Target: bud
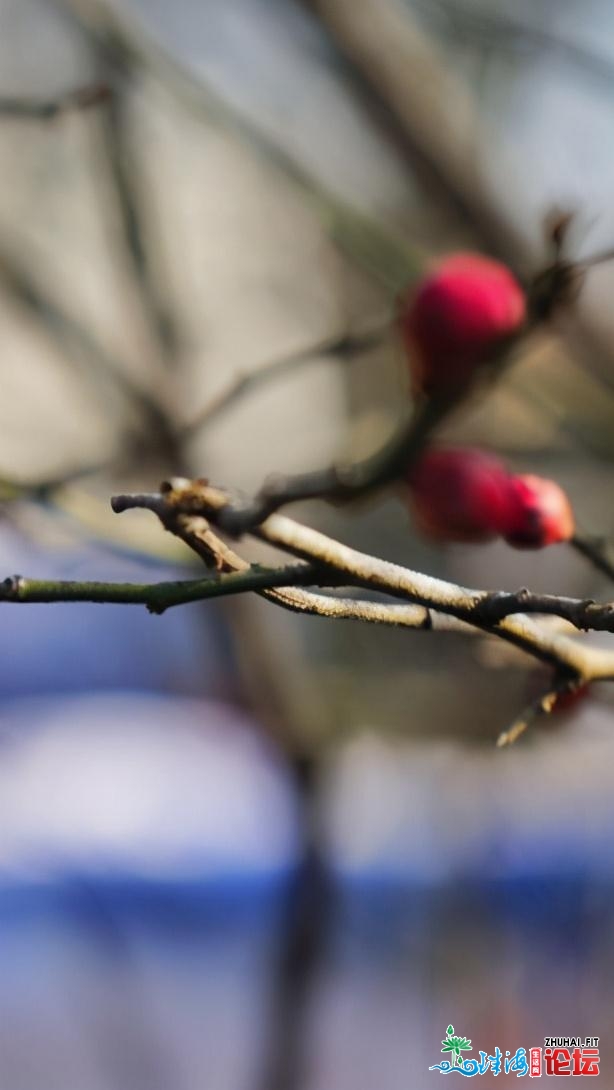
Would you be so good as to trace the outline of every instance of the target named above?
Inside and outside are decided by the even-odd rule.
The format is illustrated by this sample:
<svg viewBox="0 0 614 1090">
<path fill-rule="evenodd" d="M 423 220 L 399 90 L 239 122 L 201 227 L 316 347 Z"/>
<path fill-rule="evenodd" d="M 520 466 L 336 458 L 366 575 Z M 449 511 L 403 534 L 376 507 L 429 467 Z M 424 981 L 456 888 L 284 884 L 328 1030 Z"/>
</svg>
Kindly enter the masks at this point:
<svg viewBox="0 0 614 1090">
<path fill-rule="evenodd" d="M 401 300 L 399 316 L 401 331 L 408 355 L 415 392 L 449 395 L 462 389 L 472 380 L 474 373 L 501 341 L 520 330 L 526 318 L 526 301 L 524 292 L 508 268 L 499 262 L 476 253 L 458 253 L 445 258 L 435 270 L 423 280 L 415 292 L 410 292 Z"/>
<path fill-rule="evenodd" d="M 518 548 L 534 549 L 570 540 L 574 533 L 575 525 L 573 511 L 566 495 L 559 485 L 553 481 L 532 475 L 523 475 L 509 478 L 508 521 L 504 533 L 505 541 Z"/>
</svg>

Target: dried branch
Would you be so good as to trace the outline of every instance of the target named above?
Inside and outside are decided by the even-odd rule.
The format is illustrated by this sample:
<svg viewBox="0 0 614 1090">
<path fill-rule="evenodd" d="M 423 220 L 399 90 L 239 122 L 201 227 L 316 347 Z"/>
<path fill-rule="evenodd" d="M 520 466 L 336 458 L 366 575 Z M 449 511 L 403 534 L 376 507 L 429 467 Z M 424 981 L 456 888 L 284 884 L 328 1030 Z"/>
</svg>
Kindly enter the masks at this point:
<svg viewBox="0 0 614 1090">
<path fill-rule="evenodd" d="M 111 95 L 110 87 L 105 82 L 97 82 L 90 85 L 68 91 L 54 98 L 40 98 L 36 99 L 13 96 L 0 96 L 0 118 L 12 118 L 21 120 L 50 121 L 69 113 L 83 111 L 109 102 Z"/>
<path fill-rule="evenodd" d="M 578 628 L 614 631 L 614 603 L 599 605 L 591 601 L 532 594 L 525 590 L 514 593 L 467 589 L 356 551 L 284 516 L 273 515 L 251 532 L 254 536 L 290 554 L 332 570 L 344 585 L 376 590 L 455 618 L 510 642 L 542 661 L 555 666 L 562 676 L 588 680 L 614 677 L 614 653 L 581 645 L 571 638 L 541 625 L 527 613 L 548 614 L 562 618 Z M 207 526 L 220 524 L 222 512 L 230 503 L 227 494 L 202 482 L 177 479 L 166 485 L 161 493 L 116 496 L 111 503 L 116 513 L 136 508 L 150 509 L 170 528 L 179 516 L 201 520 Z"/>
</svg>

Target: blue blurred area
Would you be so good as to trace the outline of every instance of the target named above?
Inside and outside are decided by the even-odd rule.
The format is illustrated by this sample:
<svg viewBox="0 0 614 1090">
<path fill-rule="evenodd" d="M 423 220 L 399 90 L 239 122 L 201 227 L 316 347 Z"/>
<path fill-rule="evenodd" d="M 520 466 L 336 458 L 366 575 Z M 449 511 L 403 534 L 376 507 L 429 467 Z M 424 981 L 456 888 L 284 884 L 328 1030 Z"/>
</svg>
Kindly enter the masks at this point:
<svg viewBox="0 0 614 1090">
<path fill-rule="evenodd" d="M 5 635 L 0 660 L 0 691 L 4 698 L 21 695 L 129 688 L 192 694 L 231 695 L 236 685 L 231 645 L 217 603 L 210 603 L 205 607 L 195 605 L 154 617 L 143 608 L 108 605 L 32 605 L 25 609 L 7 607 L 11 625 Z M 189 572 L 107 548 L 81 544 L 54 550 L 40 547 L 5 525 L 0 538 L 0 560 L 3 572 L 27 572 L 31 577 L 136 582 L 152 582 L 189 577 Z"/>
<path fill-rule="evenodd" d="M 203 1084 L 221 1089 L 253 1086 L 253 1071 L 263 1065 L 276 939 L 297 859 L 296 807 L 286 768 L 260 727 L 236 703 L 236 669 L 221 612 L 214 606 L 185 608 L 154 618 L 143 609 L 79 605 L 7 607 L 3 610 L 0 686 L 0 1089 L 5 1090 L 190 1087 Z M 0 542 L 2 569 L 58 577 L 150 581 L 186 576 L 180 572 L 101 548 L 39 549 L 5 527 Z"/>
<path fill-rule="evenodd" d="M 143 610 L 89 606 L 6 607 L 0 674 L 0 1090 L 168 1089 L 252 1090 L 268 1067 L 280 1000 L 279 961 L 287 938 L 288 904 L 300 871 L 303 846 L 295 782 L 261 726 L 234 702 L 236 669 L 220 610 L 207 604 L 152 617 Z M 450 1021 L 483 1049 L 530 1047 L 552 1032 L 604 1036 L 614 949 L 613 882 L 610 710 L 590 701 L 579 724 L 504 755 L 448 743 L 386 742 L 377 732 L 361 734 L 334 749 L 319 794 L 319 827 L 331 888 L 324 929 L 298 1008 L 308 1090 L 394 1090 L 422 1084 Z M 59 576 L 151 580 L 175 576 L 171 570 L 91 547 L 45 554 L 6 529 L 0 543 L 3 569 Z M 602 1072 L 612 1062 L 604 1039 Z"/>
</svg>

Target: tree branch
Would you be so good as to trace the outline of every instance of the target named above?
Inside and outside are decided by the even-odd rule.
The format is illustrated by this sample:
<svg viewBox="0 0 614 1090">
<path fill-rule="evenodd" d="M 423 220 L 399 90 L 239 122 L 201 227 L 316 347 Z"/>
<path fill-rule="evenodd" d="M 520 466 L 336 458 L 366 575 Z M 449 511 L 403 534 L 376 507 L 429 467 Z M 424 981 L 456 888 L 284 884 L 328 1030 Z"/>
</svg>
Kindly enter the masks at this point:
<svg viewBox="0 0 614 1090">
<path fill-rule="evenodd" d="M 580 554 L 588 560 L 597 570 L 614 580 L 614 551 L 611 545 L 602 537 L 577 532 L 570 541 L 570 545 Z"/>
<path fill-rule="evenodd" d="M 260 525 L 270 515 L 288 503 L 316 498 L 345 503 L 378 489 L 394 479 L 416 458 L 434 427 L 448 415 L 457 404 L 457 399 L 446 400 L 419 402 L 410 421 L 398 429 L 388 442 L 372 455 L 359 462 L 349 464 L 337 463 L 327 468 L 291 476 L 277 475 L 268 479 L 252 500 L 244 503 L 228 505 L 220 517 L 220 526 L 233 536 L 239 536 Z"/>
<path fill-rule="evenodd" d="M 205 579 L 161 582 L 153 584 L 139 584 L 86 581 L 59 581 L 31 579 L 16 575 L 5 579 L 0 585 L 0 603 L 40 603 L 79 602 L 136 605 L 145 605 L 150 612 L 159 614 L 174 606 L 276 586 L 319 582 L 316 566 L 304 564 L 294 564 L 284 568 L 272 569 L 253 566 L 239 572 L 218 575 Z"/>
<path fill-rule="evenodd" d="M 292 354 L 273 361 L 246 374 L 240 375 L 206 405 L 182 430 L 182 437 L 189 440 L 204 426 L 216 421 L 243 398 L 247 394 L 258 387 L 267 385 L 282 375 L 291 372 L 324 356 L 330 356 L 343 362 L 351 361 L 357 355 L 378 345 L 391 327 L 390 320 L 371 330 L 355 334 L 345 333 L 300 350 Z"/>
<path fill-rule="evenodd" d="M 90 85 L 68 91 L 58 97 L 33 99 L 14 96 L 0 96 L 0 118 L 12 118 L 21 120 L 50 121 L 68 113 L 82 111 L 109 102 L 112 92 L 105 82 L 97 82 Z"/>
<path fill-rule="evenodd" d="M 557 701 L 563 694 L 573 691 L 578 685 L 568 679 L 559 678 L 539 697 L 525 708 L 509 728 L 501 732 L 497 740 L 497 747 L 501 748 L 514 744 L 523 733 L 541 717 L 552 713 L 556 707 Z"/>
<path fill-rule="evenodd" d="M 252 531 L 253 535 L 297 557 L 335 572 L 338 583 L 379 591 L 455 618 L 512 643 L 535 657 L 556 667 L 562 675 L 581 679 L 614 678 L 614 653 L 581 645 L 575 640 L 533 620 L 527 613 L 550 614 L 564 619 L 578 628 L 614 631 L 614 603 L 599 605 L 591 601 L 534 594 L 524 590 L 514 593 L 467 589 L 359 552 L 282 515 L 273 515 Z M 134 508 L 144 508 L 156 513 L 169 529 L 181 515 L 215 525 L 223 521 L 221 515 L 230 502 L 227 495 L 203 482 L 176 479 L 163 486 L 162 493 L 115 496 L 111 505 L 117 513 Z"/>
<path fill-rule="evenodd" d="M 38 282 L 15 252 L 14 248 L 7 245 L 4 239 L 0 238 L 0 285 L 17 304 L 25 309 L 44 329 L 58 346 L 63 359 L 68 359 L 75 351 L 87 362 L 93 375 L 107 383 L 111 382 L 142 414 L 151 424 L 152 429 L 160 428 L 163 423 L 163 415 L 156 401 L 145 388 L 133 380 L 123 360 L 116 358 L 103 347 L 77 319 L 63 310 Z"/>
<path fill-rule="evenodd" d="M 131 131 L 125 88 L 115 79 L 113 93 L 109 106 L 102 119 L 102 136 L 122 230 L 125 253 L 133 274 L 143 314 L 153 335 L 163 364 L 170 369 L 174 351 L 178 344 L 175 320 L 157 284 L 149 253 L 140 174 Z M 100 50 L 109 72 L 109 81 L 113 78 L 113 63 L 120 64 L 124 60 L 120 45 L 115 44 L 110 55 L 108 49 Z"/>
</svg>

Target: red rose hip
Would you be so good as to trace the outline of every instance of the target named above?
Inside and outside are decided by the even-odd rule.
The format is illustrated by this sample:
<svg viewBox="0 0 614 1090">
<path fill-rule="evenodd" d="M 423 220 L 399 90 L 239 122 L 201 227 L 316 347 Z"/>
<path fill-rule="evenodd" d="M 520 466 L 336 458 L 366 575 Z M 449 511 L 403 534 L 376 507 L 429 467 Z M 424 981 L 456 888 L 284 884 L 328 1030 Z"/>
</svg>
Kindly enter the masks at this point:
<svg viewBox="0 0 614 1090">
<path fill-rule="evenodd" d="M 439 393 L 446 395 L 460 390 L 470 382 L 477 367 L 484 362 L 497 344 L 520 329 L 526 318 L 526 301 L 524 292 L 508 268 L 499 262 L 479 254 L 466 252 L 454 254 L 444 259 L 434 271 L 424 279 L 415 292 L 409 293 L 401 302 L 399 315 L 402 337 L 408 353 L 415 390 L 431 395 Z"/>
<path fill-rule="evenodd" d="M 504 466 L 498 459 L 479 450 L 465 449 L 434 449 L 425 451 L 407 475 L 413 509 L 422 531 L 431 537 L 451 541 L 479 542 L 489 540 L 504 530 L 508 523 L 508 496 L 509 478 Z"/>
<path fill-rule="evenodd" d="M 571 506 L 565 493 L 556 482 L 533 475 L 510 477 L 508 487 L 509 491 L 508 504 L 508 524 L 504 531 L 505 541 L 518 548 L 538 548 L 570 540 L 575 530 L 575 521 Z"/>
</svg>

